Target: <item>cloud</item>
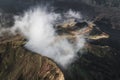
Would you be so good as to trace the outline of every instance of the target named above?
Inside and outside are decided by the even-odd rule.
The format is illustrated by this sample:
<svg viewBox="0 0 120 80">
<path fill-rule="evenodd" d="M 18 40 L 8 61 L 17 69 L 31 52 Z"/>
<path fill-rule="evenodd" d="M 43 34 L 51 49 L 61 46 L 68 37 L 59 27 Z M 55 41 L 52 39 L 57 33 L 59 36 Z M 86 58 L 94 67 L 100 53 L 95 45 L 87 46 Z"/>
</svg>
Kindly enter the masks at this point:
<svg viewBox="0 0 120 80">
<path fill-rule="evenodd" d="M 19 31 L 21 35 L 22 35 L 27 39 L 27 43 L 26 43 L 25 47 L 30 50 L 37 53 L 50 58 L 65 68 L 66 67 L 70 64 L 75 60 L 77 56 L 77 52 L 84 47 L 85 40 L 83 36 L 84 35 L 76 35 L 76 41 L 73 43 L 72 43 L 66 38 L 62 38 L 56 39 L 58 35 L 53 27 L 56 23 L 57 22 L 62 18 L 62 15 L 51 11 L 49 9 L 48 11 L 46 7 L 37 7 L 30 9 L 26 11 L 25 11 L 23 15 L 18 15 L 14 16 L 15 22 L 14 26 L 10 29 L 12 33 L 16 34 L 15 33 L 15 31 Z M 66 18 L 72 17 L 81 19 L 81 15 L 78 13 L 71 10 L 68 11 L 68 12 L 63 15 L 67 17 Z"/>
</svg>

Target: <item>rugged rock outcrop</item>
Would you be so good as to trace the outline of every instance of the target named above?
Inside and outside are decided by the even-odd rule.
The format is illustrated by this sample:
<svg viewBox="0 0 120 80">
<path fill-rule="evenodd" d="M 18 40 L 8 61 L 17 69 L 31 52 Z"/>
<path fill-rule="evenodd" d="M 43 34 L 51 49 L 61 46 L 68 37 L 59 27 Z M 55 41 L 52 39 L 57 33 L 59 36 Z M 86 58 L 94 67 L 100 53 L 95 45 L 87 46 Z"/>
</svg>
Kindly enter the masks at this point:
<svg viewBox="0 0 120 80">
<path fill-rule="evenodd" d="M 64 76 L 62 72 L 52 60 L 48 59 L 48 58 L 35 53 L 31 52 L 24 48 L 25 41 L 24 38 L 19 35 L 15 36 L 14 36 L 7 38 L 9 37 L 5 38 L 4 36 L 3 40 L 1 37 L 0 44 L 0 80 L 64 80 Z"/>
<path fill-rule="evenodd" d="M 58 12 L 66 11 L 67 10 L 72 9 L 76 11 L 80 11 L 83 14 L 83 18 L 85 15 L 85 19 L 91 20 L 95 23 L 95 27 L 93 28 L 89 27 L 90 31 L 91 31 L 90 35 L 85 39 L 89 42 L 87 42 L 84 49 L 84 54 L 81 55 L 81 52 L 78 52 L 78 56 L 79 56 L 77 60 L 69 66 L 67 70 L 63 70 L 63 74 L 61 71 L 53 61 L 47 58 L 37 54 L 29 51 L 22 46 L 25 44 L 25 40 L 19 36 L 18 36 L 3 38 L 0 37 L 0 80 L 52 80 L 64 80 L 64 77 L 65 77 L 66 80 L 120 80 L 120 68 L 119 70 L 120 64 L 120 13 L 120 9 L 119 11 L 120 5 L 120 1 L 118 0 L 73 0 L 53 0 L 54 5 L 56 9 L 55 11 Z M 5 0 L 2 0 L 1 0 L 0 4 L 0 8 L 6 12 L 13 13 L 11 14 L 16 13 L 14 14 L 21 12 L 30 6 L 34 5 L 43 0 L 33 0 L 27 1 L 29 0 L 24 0 L 18 1 L 12 0 L 12 5 L 11 2 L 6 3 Z M 75 25 L 78 27 L 74 27 L 75 23 L 73 22 L 72 24 L 68 23 L 63 26 L 61 29 L 61 25 L 59 26 L 57 31 L 62 37 L 66 37 L 64 34 L 67 34 L 68 39 L 70 37 L 71 39 L 75 38 L 70 36 L 77 34 L 74 32 L 78 31 L 78 33 L 81 27 L 87 26 L 85 22 L 81 24 L 82 23 Z M 8 18 L 10 17 L 8 16 L 9 17 L 4 17 L 5 19 L 4 20 L 0 20 L 0 22 L 4 25 L 2 22 Z M 5 23 L 11 25 L 13 25 L 9 21 Z M 68 25 L 73 27 L 68 28 L 65 26 L 69 26 Z M 5 3 L 3 5 L 2 1 Z M 12 21 L 12 18 L 9 19 Z M 43 1 L 47 1 L 49 0 L 45 0 Z M 63 75 L 64 72 L 64 76 Z"/>
<path fill-rule="evenodd" d="M 109 45 L 109 40 L 111 37 L 108 32 L 104 31 L 105 30 L 98 26 L 104 23 L 104 20 L 99 19 L 95 20 L 95 24 L 86 22 L 85 21 L 81 22 L 76 22 L 76 20 L 72 19 L 72 20 L 57 25 L 53 28 L 56 28 L 56 32 L 57 32 L 59 37 L 57 38 L 56 36 L 56 39 L 63 38 L 65 37 L 74 42 L 76 35 L 82 35 L 80 34 L 86 35 L 86 37 L 87 43 L 86 43 L 84 48 L 83 49 L 84 54 L 81 54 L 81 49 L 78 53 L 78 59 L 67 68 L 69 69 L 63 69 L 58 67 L 54 62 L 46 57 L 40 55 L 30 51 L 29 51 L 23 47 L 26 42 L 26 40 L 22 37 L 20 35 L 12 36 L 7 36 L 8 34 L 4 35 L 8 37 L 1 37 L 0 42 L 0 79 L 3 80 L 64 80 L 65 77 L 65 80 L 80 80 L 78 79 L 87 80 L 114 80 L 118 80 L 120 79 L 119 75 L 120 75 L 119 67 L 120 67 L 119 63 L 120 61 L 119 56 L 120 58 L 120 51 L 118 50 L 113 46 Z M 60 68 L 61 69 L 63 70 L 61 72 Z M 105 45 L 100 45 L 103 44 Z"/>
<path fill-rule="evenodd" d="M 88 25 L 86 22 L 79 23 L 74 23 L 74 25 L 79 24 L 81 24 L 78 26 L 68 25 L 68 23 L 67 23 L 57 30 L 60 32 L 64 32 L 61 34 L 64 38 L 64 34 L 68 35 L 66 36 L 71 38 L 68 39 L 73 39 L 73 36 L 76 34 L 86 34 L 90 33 L 87 38 L 86 36 L 87 42 L 83 50 L 84 54 L 81 55 L 81 51 L 79 52 L 78 53 L 79 58 L 74 63 L 69 66 L 68 70 L 65 70 L 64 72 L 66 80 L 80 80 L 78 79 L 87 80 L 118 80 L 120 79 L 119 74 L 120 76 L 119 66 L 120 68 L 119 62 L 120 64 L 120 58 L 119 60 L 120 55 L 120 51 L 118 46 L 120 45 L 118 41 L 119 41 L 118 37 L 116 38 L 118 32 L 119 34 L 119 30 L 115 28 L 116 29 L 112 29 L 112 25 L 109 25 L 112 23 L 109 20 L 109 18 L 107 19 L 103 17 L 96 18 L 98 19 L 94 21 L 95 25 L 89 23 Z M 80 32 L 81 28 L 86 28 L 82 31 L 84 32 Z M 112 40 L 116 39 L 115 40 L 115 41 Z M 83 25 L 84 24 L 86 25 Z M 113 33 L 114 32 L 116 33 Z M 113 45 L 114 44 L 116 45 Z"/>
</svg>

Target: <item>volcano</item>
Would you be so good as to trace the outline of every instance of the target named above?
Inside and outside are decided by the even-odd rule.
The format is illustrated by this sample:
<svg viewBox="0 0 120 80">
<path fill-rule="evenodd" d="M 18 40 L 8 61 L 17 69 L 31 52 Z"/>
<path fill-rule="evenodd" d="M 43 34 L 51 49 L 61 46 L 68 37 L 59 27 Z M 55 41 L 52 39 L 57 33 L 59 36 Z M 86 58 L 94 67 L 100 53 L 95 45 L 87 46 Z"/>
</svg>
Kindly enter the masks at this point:
<svg viewBox="0 0 120 80">
<path fill-rule="evenodd" d="M 0 3 L 0 58 L 0 80 L 119 80 L 120 78 L 120 69 L 119 71 L 120 63 L 120 28 L 120 23 L 119 25 L 120 17 L 120 12 L 119 7 L 120 9 L 120 4 L 119 0 L 109 0 L 111 1 L 103 0 L 104 1 L 94 0 L 90 1 L 86 0 L 77 0 L 73 1 L 69 0 L 54 0 L 50 1 L 46 0 L 45 1 L 39 0 L 29 0 L 31 1 L 24 0 L 18 1 L 14 0 L 6 1 L 1 0 Z M 29 37 L 25 35 L 21 34 L 19 30 L 14 33 L 12 33 L 10 29 L 12 28 L 15 23 L 15 19 L 14 16 L 16 15 L 20 15 L 30 7 L 36 5 L 46 4 L 49 3 L 55 7 L 52 11 L 58 14 L 62 15 L 62 17 L 56 17 L 60 19 L 58 20 L 54 23 L 53 23 L 52 27 L 54 30 L 55 34 L 54 40 L 48 46 L 52 46 L 60 41 L 65 40 L 69 43 L 72 48 L 68 49 L 68 46 L 66 49 L 67 43 L 66 45 L 62 45 L 63 43 L 60 44 L 63 46 L 57 51 L 61 51 L 58 53 L 66 53 L 62 55 L 72 54 L 71 53 L 71 51 L 75 49 L 74 53 L 75 55 L 72 59 L 73 61 L 70 59 L 67 60 L 71 62 L 65 67 L 60 63 L 65 63 L 66 57 L 62 59 L 65 59 L 60 61 L 59 60 L 59 56 L 54 58 L 50 56 L 43 55 L 44 53 L 35 52 L 34 50 L 31 50 L 25 46 L 29 41 Z M 69 10 L 71 11 L 74 10 L 76 15 L 70 16 L 65 14 Z M 82 44 L 81 39 L 77 38 L 82 38 L 84 45 L 83 43 L 82 47 L 78 46 L 76 51 L 76 45 Z M 45 48 L 43 52 L 48 52 L 49 54 L 51 53 L 49 49 L 51 48 Z M 79 13 L 84 15 L 83 16 L 79 16 L 77 12 L 81 12 Z M 65 48 L 65 51 L 63 51 L 63 47 Z M 45 31 L 49 31 L 49 28 L 48 30 L 46 29 Z M 50 42 L 50 39 L 46 40 Z M 49 19 L 49 16 L 46 17 Z M 59 49 L 60 48 L 55 48 L 55 49 Z M 34 10 L 30 12 L 34 12 Z M 44 20 L 45 18 L 41 19 Z M 33 44 L 32 46 L 29 47 L 33 47 Z M 49 9 L 48 12 L 50 11 Z M 23 14 L 22 17 L 24 16 Z M 29 25 L 30 26 L 33 24 Z M 29 33 L 29 28 L 28 31 Z"/>
</svg>

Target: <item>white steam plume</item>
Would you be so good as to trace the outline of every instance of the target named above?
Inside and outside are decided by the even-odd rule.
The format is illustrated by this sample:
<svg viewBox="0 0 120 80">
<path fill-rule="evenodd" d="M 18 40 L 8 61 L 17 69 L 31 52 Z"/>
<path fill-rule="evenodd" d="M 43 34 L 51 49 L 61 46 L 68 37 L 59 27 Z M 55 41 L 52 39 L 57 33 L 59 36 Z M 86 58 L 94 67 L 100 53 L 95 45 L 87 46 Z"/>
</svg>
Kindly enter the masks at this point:
<svg viewBox="0 0 120 80">
<path fill-rule="evenodd" d="M 79 12 L 73 11 L 71 9 L 69 10 L 65 13 L 65 17 L 70 18 L 82 19 L 82 17 Z"/>
<path fill-rule="evenodd" d="M 62 66 L 65 67 L 69 64 L 74 61 L 77 56 L 77 54 L 76 54 L 79 49 L 83 48 L 85 41 L 83 37 L 82 36 L 78 36 L 76 39 L 76 43 L 74 44 L 70 43 L 65 37 L 63 40 L 63 38 L 56 41 L 55 40 L 57 35 L 54 28 L 53 28 L 55 21 L 56 21 L 61 17 L 60 14 L 57 14 L 53 12 L 48 12 L 47 9 L 43 8 L 36 8 L 25 12 L 23 16 L 16 16 L 15 19 L 15 24 L 13 28 L 12 27 L 12 31 L 17 29 L 26 37 L 28 41 L 25 47 L 32 51 L 40 54 L 44 56 L 46 56 L 52 59 Z M 70 11 L 71 16 L 75 15 L 74 12 Z M 77 16 L 76 14 L 75 18 Z"/>
</svg>

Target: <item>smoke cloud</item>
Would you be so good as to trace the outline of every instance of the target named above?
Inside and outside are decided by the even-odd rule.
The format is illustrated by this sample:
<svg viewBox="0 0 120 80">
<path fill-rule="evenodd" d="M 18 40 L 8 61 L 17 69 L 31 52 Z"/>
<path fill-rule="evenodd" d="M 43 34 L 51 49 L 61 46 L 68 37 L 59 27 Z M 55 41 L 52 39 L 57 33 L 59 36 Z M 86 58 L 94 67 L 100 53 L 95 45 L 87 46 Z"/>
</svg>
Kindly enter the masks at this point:
<svg viewBox="0 0 120 80">
<path fill-rule="evenodd" d="M 33 8 L 26 11 L 23 15 L 15 16 L 15 20 L 14 25 L 11 29 L 11 30 L 14 34 L 16 30 L 20 32 L 27 40 L 25 47 L 30 50 L 37 53 L 50 58 L 56 62 L 60 65 L 64 67 L 66 67 L 71 63 L 77 58 L 77 52 L 84 47 L 85 40 L 83 36 L 84 35 L 76 35 L 76 39 L 75 43 L 71 43 L 67 38 L 59 38 L 57 41 L 56 39 L 58 35 L 53 27 L 56 22 L 60 19 L 62 18 L 61 14 L 56 13 L 51 11 L 49 11 L 45 8 L 41 7 L 36 7 L 38 8 Z M 70 10 L 63 15 L 71 18 L 69 17 L 80 18 L 81 20 L 81 15 L 78 13 L 74 12 L 71 10 Z"/>
</svg>

